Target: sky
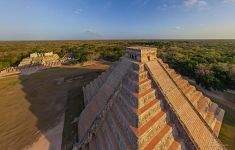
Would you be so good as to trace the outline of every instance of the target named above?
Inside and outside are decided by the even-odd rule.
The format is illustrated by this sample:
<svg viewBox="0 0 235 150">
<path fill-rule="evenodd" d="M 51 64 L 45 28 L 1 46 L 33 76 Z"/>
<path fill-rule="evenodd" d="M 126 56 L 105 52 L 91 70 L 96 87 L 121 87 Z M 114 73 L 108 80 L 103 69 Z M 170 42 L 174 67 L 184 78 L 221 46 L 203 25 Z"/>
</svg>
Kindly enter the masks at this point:
<svg viewBox="0 0 235 150">
<path fill-rule="evenodd" d="M 235 39 L 235 0 L 0 0 L 0 40 L 72 40 L 107 39 Z"/>
</svg>

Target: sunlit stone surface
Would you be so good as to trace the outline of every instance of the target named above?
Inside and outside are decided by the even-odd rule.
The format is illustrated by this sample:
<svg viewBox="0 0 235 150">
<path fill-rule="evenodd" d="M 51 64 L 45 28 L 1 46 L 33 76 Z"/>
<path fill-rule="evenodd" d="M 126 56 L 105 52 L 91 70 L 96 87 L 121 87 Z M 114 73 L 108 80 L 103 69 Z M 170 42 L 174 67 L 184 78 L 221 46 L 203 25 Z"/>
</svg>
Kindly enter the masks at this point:
<svg viewBox="0 0 235 150">
<path fill-rule="evenodd" d="M 224 114 L 224 110 L 220 108 L 207 97 L 184 79 L 166 64 L 156 57 L 157 49 L 146 47 L 128 47 L 124 56 L 109 69 L 92 82 L 83 88 L 84 96 L 84 102 L 86 106 L 80 116 L 78 125 L 79 141 L 75 144 L 74 149 L 142 149 L 148 150 L 153 149 L 220 149 L 224 149 L 223 145 L 217 137 L 219 133 Z"/>
</svg>

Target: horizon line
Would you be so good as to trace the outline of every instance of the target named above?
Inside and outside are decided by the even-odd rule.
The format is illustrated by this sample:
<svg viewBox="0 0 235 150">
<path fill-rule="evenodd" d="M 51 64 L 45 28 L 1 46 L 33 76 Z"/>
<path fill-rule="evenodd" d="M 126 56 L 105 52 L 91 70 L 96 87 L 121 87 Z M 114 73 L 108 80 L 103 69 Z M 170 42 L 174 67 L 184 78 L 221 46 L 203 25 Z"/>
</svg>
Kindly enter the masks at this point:
<svg viewBox="0 0 235 150">
<path fill-rule="evenodd" d="M 144 39 L 145 38 L 141 39 L 137 38 L 138 39 L 133 38 L 133 39 L 126 38 L 128 39 L 122 38 L 124 39 L 115 38 L 113 39 L 44 39 L 46 40 L 41 39 L 29 40 L 30 39 L 16 40 L 18 39 L 12 40 L 0 40 L 0 42 L 28 42 L 32 41 L 30 42 L 37 41 L 113 41 L 111 40 L 116 41 L 138 41 L 149 40 L 147 41 L 154 40 L 173 40 L 171 41 L 176 40 L 186 40 L 184 41 L 191 40 L 235 40 L 235 38 L 159 38 L 153 39 L 149 38 L 148 40 L 148 38 Z"/>
</svg>

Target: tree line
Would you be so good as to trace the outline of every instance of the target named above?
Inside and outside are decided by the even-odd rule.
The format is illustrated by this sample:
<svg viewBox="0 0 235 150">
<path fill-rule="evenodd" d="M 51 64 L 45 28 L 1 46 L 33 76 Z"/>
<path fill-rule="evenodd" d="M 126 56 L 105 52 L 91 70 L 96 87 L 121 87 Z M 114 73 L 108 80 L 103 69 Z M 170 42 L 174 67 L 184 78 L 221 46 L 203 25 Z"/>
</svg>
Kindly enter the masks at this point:
<svg viewBox="0 0 235 150">
<path fill-rule="evenodd" d="M 41 52 L 52 51 L 56 53 L 62 58 L 67 53 L 72 53 L 74 57 L 73 63 L 81 63 L 90 60 L 97 60 L 102 59 L 110 61 L 115 61 L 125 54 L 125 47 L 136 45 L 158 47 L 158 57 L 168 64 L 179 73 L 194 79 L 200 85 L 208 89 L 222 90 L 231 89 L 235 89 L 235 40 L 170 40 L 137 40 L 133 41 L 128 41 L 51 41 L 27 43 L 28 42 L 20 43 L 16 43 L 17 47 L 13 44 L 3 47 L 6 49 L 1 49 L 1 42 L 0 45 L 0 69 L 11 66 L 17 65 L 23 58 L 28 57 L 31 52 Z M 20 48 L 24 48 L 28 50 L 19 50 L 17 46 Z"/>
</svg>

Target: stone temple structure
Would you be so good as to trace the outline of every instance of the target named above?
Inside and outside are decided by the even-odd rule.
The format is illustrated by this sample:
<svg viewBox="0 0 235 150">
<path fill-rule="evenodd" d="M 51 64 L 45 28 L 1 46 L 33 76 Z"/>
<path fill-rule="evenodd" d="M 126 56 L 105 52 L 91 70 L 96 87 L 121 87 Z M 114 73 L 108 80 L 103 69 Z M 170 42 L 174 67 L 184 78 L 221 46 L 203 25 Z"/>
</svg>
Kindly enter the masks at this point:
<svg viewBox="0 0 235 150">
<path fill-rule="evenodd" d="M 45 53 L 34 53 L 30 54 L 30 57 L 25 58 L 20 62 L 19 67 L 23 66 L 32 65 L 39 64 L 47 66 L 57 66 L 61 64 L 60 59 L 58 55 L 53 53 L 54 52 L 47 52 Z"/>
<path fill-rule="evenodd" d="M 128 47 L 124 56 L 109 69 L 92 82 L 83 88 L 85 108 L 79 117 L 78 128 L 78 133 L 79 137 L 78 142 L 74 145 L 74 149 L 92 149 L 90 150 L 100 149 L 104 150 L 109 149 L 142 149 L 147 150 L 156 149 L 163 150 L 168 149 L 172 150 L 183 149 L 187 149 L 191 150 L 198 149 L 207 150 L 214 149 L 212 150 L 226 149 L 218 138 L 219 133 L 224 114 L 224 110 L 220 108 L 207 97 L 190 84 L 160 59 L 156 58 L 157 49 L 146 47 Z"/>
</svg>

